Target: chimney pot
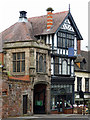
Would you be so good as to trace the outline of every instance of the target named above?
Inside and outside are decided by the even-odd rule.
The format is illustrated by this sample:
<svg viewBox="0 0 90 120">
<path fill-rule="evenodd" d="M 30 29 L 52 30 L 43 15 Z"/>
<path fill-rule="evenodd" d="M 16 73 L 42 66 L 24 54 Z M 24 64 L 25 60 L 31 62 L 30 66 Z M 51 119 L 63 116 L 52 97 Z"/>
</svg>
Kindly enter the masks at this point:
<svg viewBox="0 0 90 120">
<path fill-rule="evenodd" d="M 26 15 L 27 12 L 25 11 L 20 11 L 19 23 L 20 22 L 28 22 Z"/>
<path fill-rule="evenodd" d="M 55 11 L 50 7 L 46 9 L 47 13 L 47 30 L 48 30 L 52 27 L 53 23 L 53 15 L 52 11 Z"/>
</svg>

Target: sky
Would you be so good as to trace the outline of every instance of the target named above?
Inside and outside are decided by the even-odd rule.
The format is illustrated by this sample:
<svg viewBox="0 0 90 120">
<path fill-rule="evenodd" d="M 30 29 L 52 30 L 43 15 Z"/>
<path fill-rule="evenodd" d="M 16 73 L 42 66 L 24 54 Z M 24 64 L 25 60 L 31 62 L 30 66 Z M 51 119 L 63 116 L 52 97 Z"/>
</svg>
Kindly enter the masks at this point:
<svg viewBox="0 0 90 120">
<path fill-rule="evenodd" d="M 89 0 L 1 0 L 0 3 L 1 7 L 0 5 L 0 32 L 4 31 L 6 29 L 17 22 L 18 22 L 20 14 L 19 15 L 19 11 L 25 10 L 27 12 L 27 16 L 28 18 L 38 16 L 45 15 L 47 14 L 46 10 L 48 7 L 52 7 L 54 9 L 54 13 L 58 12 L 67 11 L 69 9 L 69 5 L 70 3 L 70 7 L 71 13 L 78 28 L 83 38 L 82 42 L 81 43 L 81 49 L 83 50 L 87 50 L 89 49 L 85 46 L 88 46 L 88 4 Z"/>
</svg>

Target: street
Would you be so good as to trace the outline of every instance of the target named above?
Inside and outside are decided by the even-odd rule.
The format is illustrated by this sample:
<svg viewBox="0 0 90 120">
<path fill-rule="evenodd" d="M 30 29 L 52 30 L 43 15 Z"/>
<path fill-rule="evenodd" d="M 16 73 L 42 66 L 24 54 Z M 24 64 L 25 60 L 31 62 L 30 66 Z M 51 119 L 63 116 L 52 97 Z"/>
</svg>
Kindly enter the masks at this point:
<svg viewBox="0 0 90 120">
<path fill-rule="evenodd" d="M 48 115 L 35 115 L 31 116 L 19 117 L 13 118 L 1 119 L 4 120 L 90 120 L 90 115 L 86 115 L 76 114 L 70 114 L 72 115 L 68 114 L 52 114 Z"/>
</svg>

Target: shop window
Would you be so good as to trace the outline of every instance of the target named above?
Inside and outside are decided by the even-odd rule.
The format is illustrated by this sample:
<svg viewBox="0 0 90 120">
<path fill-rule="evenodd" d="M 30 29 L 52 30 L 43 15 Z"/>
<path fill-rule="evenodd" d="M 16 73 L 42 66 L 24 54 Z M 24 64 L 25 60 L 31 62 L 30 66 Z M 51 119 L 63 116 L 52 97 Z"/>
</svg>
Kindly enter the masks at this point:
<svg viewBox="0 0 90 120">
<path fill-rule="evenodd" d="M 77 91 L 81 91 L 82 89 L 82 78 L 81 77 L 77 77 Z"/>
<path fill-rule="evenodd" d="M 24 72 L 25 70 L 25 53 L 24 52 L 22 53 L 13 53 L 13 72 Z"/>
<path fill-rule="evenodd" d="M 89 92 L 89 78 L 85 78 L 85 92 Z"/>
</svg>

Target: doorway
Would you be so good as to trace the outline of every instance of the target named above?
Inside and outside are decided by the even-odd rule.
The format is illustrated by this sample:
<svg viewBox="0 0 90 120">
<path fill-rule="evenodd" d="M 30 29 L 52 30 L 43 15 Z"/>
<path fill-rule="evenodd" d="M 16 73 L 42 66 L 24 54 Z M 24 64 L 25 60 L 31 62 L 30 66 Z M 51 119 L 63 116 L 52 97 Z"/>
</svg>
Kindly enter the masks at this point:
<svg viewBox="0 0 90 120">
<path fill-rule="evenodd" d="M 36 114 L 44 114 L 45 113 L 45 109 L 46 105 L 45 107 L 46 103 L 46 85 L 44 84 L 38 84 L 34 86 L 34 105 L 33 106 L 35 115 Z"/>
<path fill-rule="evenodd" d="M 23 95 L 23 114 L 27 114 L 27 100 L 28 96 L 27 95 Z"/>
<path fill-rule="evenodd" d="M 58 112 L 63 113 L 64 113 L 65 108 L 65 104 L 64 104 L 66 99 L 66 95 L 58 95 L 57 104 L 57 106 Z"/>
</svg>

